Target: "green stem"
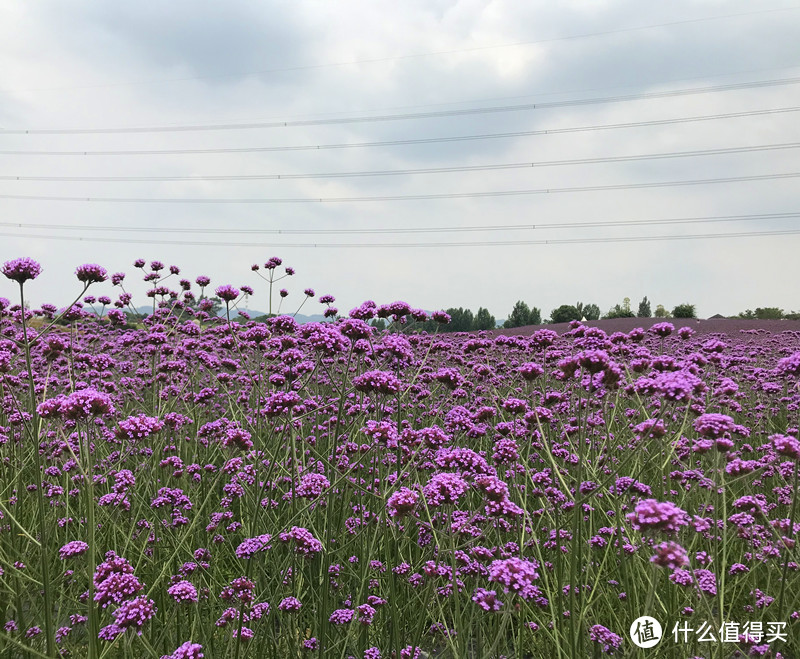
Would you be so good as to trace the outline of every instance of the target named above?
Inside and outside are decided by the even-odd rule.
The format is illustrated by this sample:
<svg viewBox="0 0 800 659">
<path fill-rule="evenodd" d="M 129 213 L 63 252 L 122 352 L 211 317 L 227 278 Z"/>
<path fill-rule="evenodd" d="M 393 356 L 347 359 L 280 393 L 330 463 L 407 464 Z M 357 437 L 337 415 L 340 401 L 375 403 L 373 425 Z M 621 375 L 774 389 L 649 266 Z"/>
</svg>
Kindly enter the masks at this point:
<svg viewBox="0 0 800 659">
<path fill-rule="evenodd" d="M 40 420 L 37 410 L 35 386 L 30 349 L 28 338 L 23 289 L 24 284 L 20 283 L 21 314 L 23 331 L 23 343 L 29 387 L 29 392 L 31 403 L 31 441 L 34 458 L 35 478 L 38 505 L 39 525 L 39 539 L 41 546 L 39 552 L 43 589 L 45 624 L 45 631 L 48 656 L 55 657 L 56 653 L 52 605 L 52 593 L 50 579 L 50 570 L 47 553 L 48 549 L 48 531 L 46 519 L 46 510 L 42 488 L 41 457 L 39 451 L 39 442 Z"/>
</svg>

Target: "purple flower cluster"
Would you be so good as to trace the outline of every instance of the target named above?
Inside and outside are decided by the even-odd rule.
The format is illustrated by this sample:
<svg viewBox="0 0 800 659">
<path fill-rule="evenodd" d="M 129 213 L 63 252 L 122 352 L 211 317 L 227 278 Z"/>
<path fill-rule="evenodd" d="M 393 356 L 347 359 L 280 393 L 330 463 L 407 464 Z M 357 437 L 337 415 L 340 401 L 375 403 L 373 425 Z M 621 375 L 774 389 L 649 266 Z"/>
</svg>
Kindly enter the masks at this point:
<svg viewBox="0 0 800 659">
<path fill-rule="evenodd" d="M 589 637 L 591 641 L 600 645 L 602 652 L 606 654 L 612 654 L 622 646 L 622 638 L 602 625 L 596 624 L 591 627 L 589 631 Z"/>
<path fill-rule="evenodd" d="M 159 431 L 164 428 L 164 423 L 155 417 L 150 417 L 141 413 L 140 415 L 132 416 L 120 422 L 116 435 L 121 439 L 126 439 L 139 440 L 144 439 Z"/>
<path fill-rule="evenodd" d="M 627 517 L 635 529 L 645 531 L 659 531 L 667 533 L 677 533 L 681 527 L 688 525 L 689 521 L 687 513 L 670 501 L 660 502 L 654 499 L 647 499 L 637 503 L 633 512 L 628 514 Z"/>
<path fill-rule="evenodd" d="M 74 540 L 67 543 L 59 549 L 59 556 L 61 560 L 71 557 L 83 555 L 88 550 L 89 546 L 86 542 Z"/>
<path fill-rule="evenodd" d="M 29 280 L 35 279 L 41 272 L 41 264 L 28 257 L 21 257 L 4 263 L 2 270 L 3 274 L 8 278 L 21 284 Z"/>
</svg>

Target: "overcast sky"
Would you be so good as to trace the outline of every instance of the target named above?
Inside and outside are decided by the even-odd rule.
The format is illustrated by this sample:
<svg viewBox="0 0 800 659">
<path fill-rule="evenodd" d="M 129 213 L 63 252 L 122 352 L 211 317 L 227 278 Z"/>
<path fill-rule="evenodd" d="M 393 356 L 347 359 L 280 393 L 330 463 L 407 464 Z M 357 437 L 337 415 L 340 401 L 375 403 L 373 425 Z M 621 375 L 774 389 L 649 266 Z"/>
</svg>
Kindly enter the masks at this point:
<svg viewBox="0 0 800 659">
<path fill-rule="evenodd" d="M 701 317 L 764 306 L 799 310 L 800 232 L 799 218 L 764 215 L 800 213 L 798 175 L 800 86 L 800 4 L 774 1 L 480 0 L 190 2 L 0 1 L 0 260 L 29 255 L 43 263 L 44 273 L 28 288 L 31 301 L 66 305 L 80 290 L 72 272 L 83 262 L 97 262 L 112 272 L 125 271 L 137 304 L 147 303 L 135 258 L 156 259 L 181 267 L 181 276 L 209 275 L 213 284 L 252 285 L 257 293 L 247 306 L 266 310 L 268 288 L 249 268 L 275 255 L 296 270 L 283 311 L 295 311 L 306 287 L 333 294 L 342 313 L 370 298 L 380 303 L 401 299 L 423 309 L 484 306 L 501 319 L 519 298 L 548 312 L 562 303 L 595 302 L 604 311 L 629 296 L 634 306 L 646 294 L 654 306 L 694 302 Z M 636 242 L 584 242 L 622 237 L 724 235 L 756 232 L 773 235 Z M 453 168 L 473 170 L 302 179 L 297 175 Z M 620 161 L 619 157 L 719 150 L 736 152 Z M 745 217 L 735 221 L 641 224 L 648 220 Z M 207 180 L 211 177 L 286 175 L 287 179 Z M 64 177 L 153 178 L 162 180 L 57 180 Z M 419 228 L 480 229 L 467 231 L 390 233 Z M 107 128 L 171 128 L 157 131 L 89 132 Z M 14 296 L 10 282 L 0 282 L 0 295 Z M 258 147 L 337 147 L 252 151 Z M 513 195 L 463 196 L 464 194 L 530 191 Z M 62 155 L 95 151 L 114 151 L 116 155 Z M 644 184 L 682 181 L 696 183 L 653 187 Z M 113 295 L 110 282 L 92 292 Z M 538 166 L 487 169 L 494 165 L 526 164 Z M 315 300 L 302 313 L 322 310 Z M 240 203 L 280 198 L 292 202 Z"/>
</svg>

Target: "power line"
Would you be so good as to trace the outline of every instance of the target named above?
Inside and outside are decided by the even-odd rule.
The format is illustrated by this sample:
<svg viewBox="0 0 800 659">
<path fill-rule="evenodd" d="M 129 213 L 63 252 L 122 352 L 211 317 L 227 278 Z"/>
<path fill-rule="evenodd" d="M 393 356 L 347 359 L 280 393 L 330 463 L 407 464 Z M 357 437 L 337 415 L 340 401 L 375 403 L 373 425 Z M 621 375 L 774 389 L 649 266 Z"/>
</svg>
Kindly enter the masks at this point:
<svg viewBox="0 0 800 659">
<path fill-rule="evenodd" d="M 243 234 L 278 235 L 343 235 L 460 233 L 516 231 L 610 227 L 713 223 L 743 221 L 774 220 L 790 219 L 800 217 L 800 212 L 718 216 L 601 221 L 590 221 L 542 222 L 506 225 L 492 225 L 444 227 L 338 229 L 273 229 L 265 228 L 253 229 L 227 228 L 185 228 L 126 226 L 67 225 L 19 222 L 0 222 L 0 227 L 12 227 L 24 229 L 60 230 L 75 231 L 100 231 L 133 233 Z"/>
<path fill-rule="evenodd" d="M 157 80 L 135 81 L 88 85 L 76 85 L 57 87 L 10 89 L 4 89 L 0 91 L 10 93 L 26 91 L 65 91 L 81 89 L 97 89 L 127 86 L 136 86 L 211 79 L 221 79 L 254 75 L 261 75 L 365 64 L 379 63 L 453 54 L 482 51 L 576 40 L 646 30 L 650 29 L 705 22 L 776 12 L 798 10 L 800 6 L 791 6 L 746 12 L 690 19 L 586 33 L 537 40 L 427 52 L 385 57 L 275 68 L 244 72 L 198 76 L 175 77 Z"/>
<path fill-rule="evenodd" d="M 0 194 L 0 199 L 48 201 L 122 203 L 250 204 L 373 202 L 477 198 L 581 192 L 658 188 L 786 179 L 800 177 L 800 172 L 719 178 L 666 181 L 644 183 L 533 189 L 455 193 L 441 193 L 410 195 L 314 198 L 310 197 L 300 198 L 171 198 L 60 196 L 28 195 Z"/>
<path fill-rule="evenodd" d="M 317 179 L 389 176 L 508 170 L 589 164 L 613 163 L 749 153 L 795 149 L 800 147 L 800 143 L 781 143 L 777 144 L 760 145 L 688 151 L 680 151 L 630 155 L 514 163 L 507 163 L 393 170 L 377 170 L 299 174 L 208 175 L 172 176 L 57 176 L 0 175 L 0 181 L 73 182 L 148 182 L 233 181 Z"/>
<path fill-rule="evenodd" d="M 189 149 L 136 150 L 114 150 L 42 151 L 20 150 L 0 150 L 0 155 L 61 156 L 131 156 L 154 155 L 185 155 L 297 151 L 379 147 L 412 145 L 526 137 L 603 130 L 622 129 L 666 125 L 795 112 L 800 111 L 800 106 L 789 107 L 656 120 L 546 129 L 527 131 L 439 137 L 332 144 L 258 147 Z"/>
<path fill-rule="evenodd" d="M 428 247 L 436 248 L 449 247 L 476 247 L 605 243 L 622 242 L 641 242 L 679 240 L 689 240 L 794 235 L 800 234 L 800 229 L 794 230 L 763 231 L 717 234 L 700 234 L 649 236 L 633 236 L 589 238 L 533 240 L 461 242 L 411 243 L 286 243 L 279 244 L 271 243 L 169 240 L 120 238 L 95 238 L 87 239 L 83 237 L 22 234 L 7 232 L 0 232 L 0 236 L 95 243 L 96 242 L 174 245 L 188 246 L 231 247 L 298 248 L 331 248 L 335 249 L 350 248 L 405 248 Z"/>
<path fill-rule="evenodd" d="M 56 151 L 0 150 L 0 155 L 67 156 L 128 156 L 151 155 L 183 155 L 295 151 L 379 147 L 441 143 L 536 136 L 601 130 L 633 128 L 765 115 L 794 112 L 800 111 L 800 106 L 759 110 L 644 121 L 523 131 L 454 136 L 332 144 L 258 147 L 191 149 L 136 150 Z"/>
<path fill-rule="evenodd" d="M 0 135 L 43 134 L 63 134 L 67 135 L 86 134 L 118 134 L 184 132 L 275 128 L 379 122 L 450 117 L 581 106 L 597 104 L 664 98 L 710 93 L 790 85 L 800 83 L 800 77 L 733 83 L 721 85 L 605 97 L 483 107 L 477 107 L 425 112 L 341 117 L 333 118 L 226 124 L 184 125 L 139 127 L 24 129 L 1 129 Z"/>
</svg>

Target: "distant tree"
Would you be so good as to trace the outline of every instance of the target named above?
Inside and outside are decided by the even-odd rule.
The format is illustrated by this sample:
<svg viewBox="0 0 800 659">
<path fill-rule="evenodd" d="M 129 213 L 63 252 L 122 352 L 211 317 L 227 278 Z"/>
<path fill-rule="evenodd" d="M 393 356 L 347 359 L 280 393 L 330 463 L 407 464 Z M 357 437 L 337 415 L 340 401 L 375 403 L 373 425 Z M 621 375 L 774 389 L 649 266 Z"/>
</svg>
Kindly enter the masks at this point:
<svg viewBox="0 0 800 659">
<path fill-rule="evenodd" d="M 791 311 L 793 312 L 786 313 L 784 314 L 784 318 L 790 320 L 800 320 L 800 312 L 799 312 Z"/>
<path fill-rule="evenodd" d="M 650 318 L 652 315 L 651 309 L 651 305 L 646 295 L 639 304 L 637 313 L 637 317 L 644 318 Z"/>
<path fill-rule="evenodd" d="M 784 310 L 779 308 L 756 308 L 755 313 L 755 317 L 760 320 L 769 319 L 780 319 L 784 318 Z"/>
<path fill-rule="evenodd" d="M 551 311 L 551 323 L 560 323 L 569 322 L 575 320 L 580 320 L 582 316 L 578 309 L 574 306 L 570 305 L 563 305 Z"/>
<path fill-rule="evenodd" d="M 446 330 L 450 332 L 466 332 L 474 330 L 474 317 L 471 310 L 460 308 L 450 308 L 445 311 L 451 316 L 451 321 L 449 325 L 445 326 Z"/>
<path fill-rule="evenodd" d="M 634 317 L 634 315 L 630 308 L 630 302 L 629 298 L 626 298 L 622 305 L 617 304 L 608 311 L 604 316 L 605 319 L 627 318 Z"/>
<path fill-rule="evenodd" d="M 521 327 L 541 323 L 541 312 L 537 307 L 529 308 L 525 302 L 520 300 L 516 302 L 512 312 L 503 324 L 503 328 L 510 328 Z"/>
<path fill-rule="evenodd" d="M 373 319 L 369 324 L 376 328 L 380 331 L 386 330 L 386 321 L 382 318 L 377 319 Z"/>
<path fill-rule="evenodd" d="M 673 317 L 678 318 L 696 318 L 696 314 L 695 305 L 684 303 L 685 304 L 680 304 L 675 307 L 672 312 Z"/>
<path fill-rule="evenodd" d="M 753 311 L 754 310 L 748 309 L 747 310 L 738 314 L 738 318 L 745 319 L 755 319 L 755 315 Z"/>
<path fill-rule="evenodd" d="M 473 329 L 478 330 L 488 330 L 495 329 L 496 325 L 496 318 L 486 309 L 480 306 L 474 318 Z"/>
<path fill-rule="evenodd" d="M 657 318 L 667 318 L 671 317 L 670 311 L 667 311 L 663 305 L 659 304 L 656 308 L 654 315 Z"/>
<path fill-rule="evenodd" d="M 598 305 L 590 303 L 583 306 L 581 310 L 583 319 L 584 317 L 587 320 L 596 320 L 600 319 L 601 311 Z"/>
</svg>

